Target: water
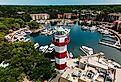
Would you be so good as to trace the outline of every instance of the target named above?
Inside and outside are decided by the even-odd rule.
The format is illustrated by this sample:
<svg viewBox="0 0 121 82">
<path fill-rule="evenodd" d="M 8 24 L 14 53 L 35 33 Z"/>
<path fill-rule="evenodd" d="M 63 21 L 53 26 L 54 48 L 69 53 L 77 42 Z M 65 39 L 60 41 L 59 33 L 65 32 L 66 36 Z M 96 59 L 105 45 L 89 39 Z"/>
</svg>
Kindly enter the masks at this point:
<svg viewBox="0 0 121 82">
<path fill-rule="evenodd" d="M 121 51 L 118 50 L 114 48 L 107 46 L 99 44 L 98 45 L 98 41 L 102 38 L 102 35 L 100 33 L 96 32 L 85 31 L 81 30 L 80 26 L 76 25 L 72 27 L 71 26 L 71 31 L 69 35 L 69 36 L 71 40 L 71 41 L 68 46 L 68 51 L 71 51 L 73 53 L 74 57 L 78 57 L 80 55 L 85 55 L 80 49 L 79 50 L 80 46 L 84 45 L 90 47 L 92 47 L 93 48 L 95 53 L 97 53 L 101 51 L 105 53 L 105 55 L 107 58 L 116 60 L 120 65 L 121 63 Z M 39 43 L 41 45 L 49 45 L 51 42 L 51 40 L 53 36 L 51 36 L 39 35 L 35 37 L 31 37 L 32 42 Z"/>
</svg>

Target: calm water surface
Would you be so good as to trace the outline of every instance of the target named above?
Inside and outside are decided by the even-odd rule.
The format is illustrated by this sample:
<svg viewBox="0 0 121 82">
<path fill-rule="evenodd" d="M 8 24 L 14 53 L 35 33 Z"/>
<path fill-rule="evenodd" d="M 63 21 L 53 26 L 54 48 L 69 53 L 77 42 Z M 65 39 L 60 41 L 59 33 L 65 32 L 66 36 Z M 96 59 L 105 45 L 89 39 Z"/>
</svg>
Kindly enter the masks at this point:
<svg viewBox="0 0 121 82">
<path fill-rule="evenodd" d="M 69 36 L 71 40 L 71 41 L 68 46 L 68 51 L 71 51 L 75 57 L 78 57 L 80 55 L 85 55 L 80 49 L 79 50 L 80 46 L 84 45 L 90 47 L 92 47 L 93 48 L 95 53 L 97 53 L 101 51 L 105 53 L 105 55 L 107 58 L 116 60 L 120 65 L 121 63 L 121 51 L 118 50 L 114 48 L 107 46 L 99 44 L 98 43 L 99 39 L 102 38 L 102 35 L 97 32 L 95 32 L 85 31 L 81 30 L 80 26 L 76 25 L 72 27 L 71 26 L 71 31 L 69 35 Z M 39 43 L 41 45 L 49 45 L 51 42 L 51 40 L 53 36 L 49 36 L 41 35 L 39 33 L 39 35 L 35 37 L 31 37 L 32 42 Z"/>
</svg>

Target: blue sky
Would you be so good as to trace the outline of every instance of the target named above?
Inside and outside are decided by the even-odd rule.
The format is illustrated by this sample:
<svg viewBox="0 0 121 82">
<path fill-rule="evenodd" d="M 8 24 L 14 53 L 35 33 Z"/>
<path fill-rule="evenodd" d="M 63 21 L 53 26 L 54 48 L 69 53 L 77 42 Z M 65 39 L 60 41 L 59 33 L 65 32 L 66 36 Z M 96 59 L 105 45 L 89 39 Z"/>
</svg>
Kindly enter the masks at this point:
<svg viewBox="0 0 121 82">
<path fill-rule="evenodd" d="M 0 0 L 0 5 L 98 5 L 101 4 L 99 5 L 104 4 L 121 4 L 121 0 Z"/>
</svg>

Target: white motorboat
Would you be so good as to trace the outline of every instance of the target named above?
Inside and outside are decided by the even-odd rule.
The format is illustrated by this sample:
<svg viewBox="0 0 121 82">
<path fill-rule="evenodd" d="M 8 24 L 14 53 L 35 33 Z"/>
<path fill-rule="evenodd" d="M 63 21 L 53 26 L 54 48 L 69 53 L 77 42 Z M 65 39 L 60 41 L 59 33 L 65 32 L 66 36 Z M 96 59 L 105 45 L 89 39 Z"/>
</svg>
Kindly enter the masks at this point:
<svg viewBox="0 0 121 82">
<path fill-rule="evenodd" d="M 48 48 L 47 52 L 50 53 L 54 50 L 54 46 L 56 46 L 54 44 L 50 44 L 49 48 Z"/>
<path fill-rule="evenodd" d="M 41 34 L 45 34 L 44 35 L 48 33 L 48 30 L 46 29 L 42 31 L 41 30 Z"/>
<path fill-rule="evenodd" d="M 96 30 L 97 29 L 96 26 L 92 26 L 91 28 L 90 26 L 90 31 L 92 31 L 92 32 Z"/>
<path fill-rule="evenodd" d="M 70 58 L 73 58 L 73 54 L 70 52 L 69 54 Z"/>
<path fill-rule="evenodd" d="M 67 34 L 71 33 L 70 32 L 70 29 L 65 28 L 66 35 Z"/>
<path fill-rule="evenodd" d="M 87 30 L 89 28 L 86 26 L 82 26 L 81 29 L 83 30 Z"/>
<path fill-rule="evenodd" d="M 109 34 L 109 31 L 108 30 L 104 30 L 100 33 L 105 34 Z"/>
<path fill-rule="evenodd" d="M 41 46 L 39 49 L 40 52 L 44 52 L 48 49 L 48 45 L 44 46 Z"/>
<path fill-rule="evenodd" d="M 87 55 L 92 55 L 93 53 L 93 49 L 86 46 L 83 46 L 79 48 Z"/>
<path fill-rule="evenodd" d="M 39 46 L 39 43 L 35 43 L 34 46 L 36 50 Z"/>
<path fill-rule="evenodd" d="M 48 31 L 47 35 L 52 35 L 54 33 L 52 31 Z"/>
</svg>

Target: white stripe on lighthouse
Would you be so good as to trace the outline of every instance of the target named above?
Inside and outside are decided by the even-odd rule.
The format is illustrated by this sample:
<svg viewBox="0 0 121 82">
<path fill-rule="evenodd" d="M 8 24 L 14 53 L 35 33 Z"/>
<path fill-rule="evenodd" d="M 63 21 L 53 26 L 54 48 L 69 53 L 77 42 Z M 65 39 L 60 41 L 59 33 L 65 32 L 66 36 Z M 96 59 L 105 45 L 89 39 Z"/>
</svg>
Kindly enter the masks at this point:
<svg viewBox="0 0 121 82">
<path fill-rule="evenodd" d="M 56 46 L 54 47 L 55 51 L 59 53 L 63 53 L 63 52 L 67 51 L 67 45 L 65 46 Z"/>
<path fill-rule="evenodd" d="M 61 58 L 61 59 L 55 57 L 56 64 L 65 64 L 66 60 L 66 56 L 65 58 Z"/>
</svg>

